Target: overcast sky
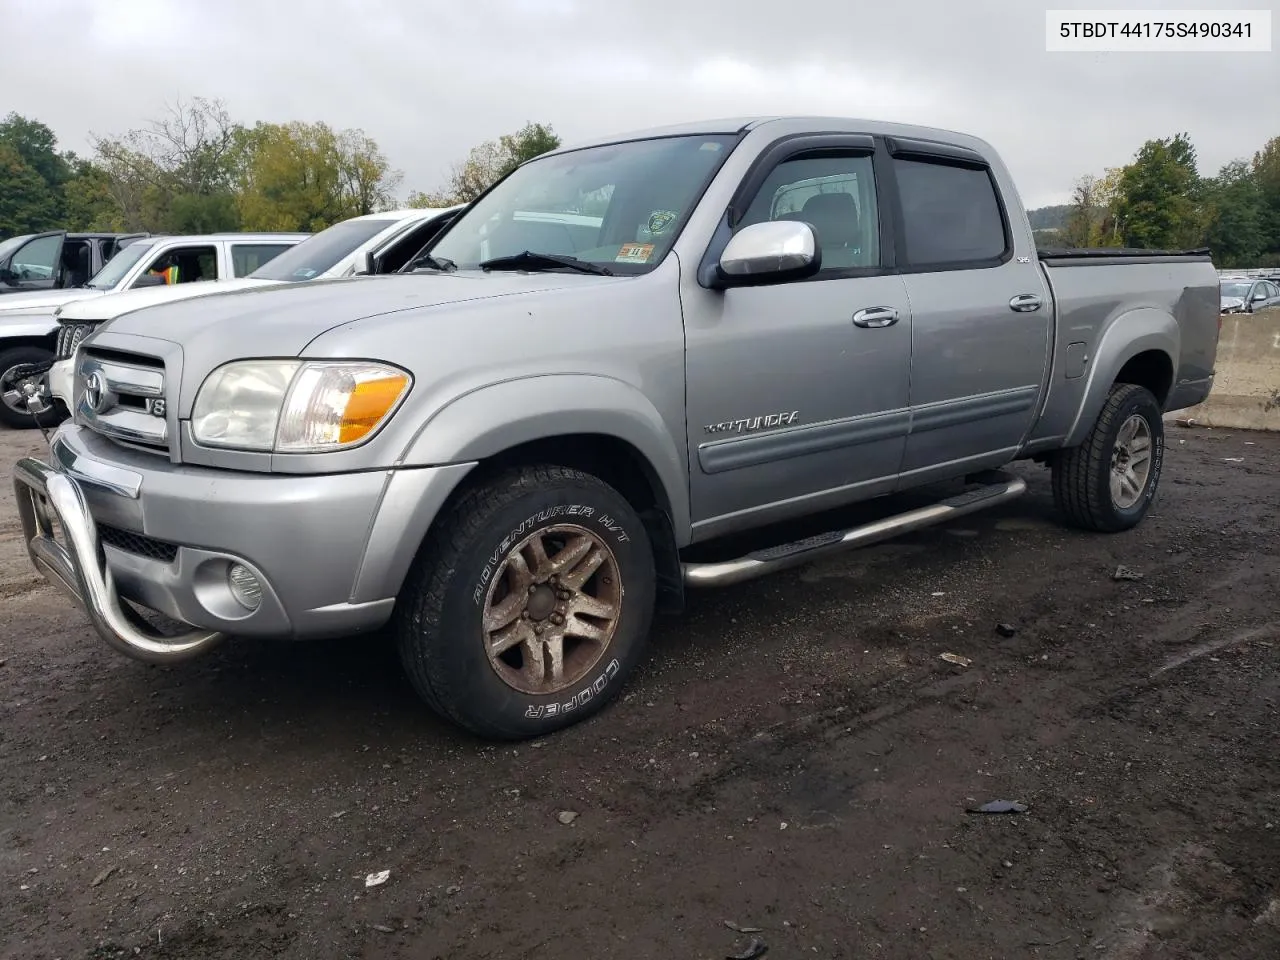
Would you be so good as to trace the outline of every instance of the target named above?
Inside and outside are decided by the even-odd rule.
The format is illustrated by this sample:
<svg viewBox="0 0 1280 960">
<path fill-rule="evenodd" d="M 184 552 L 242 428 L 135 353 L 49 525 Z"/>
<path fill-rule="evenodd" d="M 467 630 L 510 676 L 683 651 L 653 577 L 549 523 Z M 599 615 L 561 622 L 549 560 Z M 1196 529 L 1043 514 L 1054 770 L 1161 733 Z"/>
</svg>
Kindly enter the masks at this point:
<svg viewBox="0 0 1280 960">
<path fill-rule="evenodd" d="M 637 128 L 702 118 L 777 113 L 826 114 L 913 122 L 962 130 L 988 139 L 1006 157 L 1029 207 L 1068 200 L 1074 178 L 1127 162 L 1144 139 L 1189 131 L 1206 175 L 1234 157 L 1249 156 L 1270 136 L 1279 135 L 1280 53 L 1210 54 L 1046 54 L 1044 8 L 1268 8 L 1257 0 L 1142 3 L 1005 0 L 810 0 L 789 4 L 768 0 L 651 0 L 615 5 L 599 0 L 224 0 L 0 0 L 0 114 L 12 109 L 51 125 L 66 148 L 87 152 L 88 133 L 120 133 L 162 113 L 166 103 L 196 95 L 223 99 L 238 121 L 322 120 L 337 128 L 360 127 L 377 140 L 404 179 L 401 191 L 435 188 L 471 146 L 534 121 L 550 123 L 566 142 Z"/>
</svg>

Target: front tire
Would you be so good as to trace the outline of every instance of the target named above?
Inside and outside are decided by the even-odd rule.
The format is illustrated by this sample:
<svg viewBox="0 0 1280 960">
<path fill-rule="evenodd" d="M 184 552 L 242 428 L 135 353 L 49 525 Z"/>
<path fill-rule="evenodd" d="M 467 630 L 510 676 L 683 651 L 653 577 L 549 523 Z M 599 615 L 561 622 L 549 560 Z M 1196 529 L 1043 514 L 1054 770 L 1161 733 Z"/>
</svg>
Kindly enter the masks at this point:
<svg viewBox="0 0 1280 960">
<path fill-rule="evenodd" d="M 54 358 L 53 352 L 38 346 L 24 345 L 0 351 L 0 424 L 16 429 L 33 429 L 39 426 L 53 428 L 67 418 L 68 412 L 61 402 L 52 398 L 48 388 L 47 373 L 34 376 L 17 377 L 16 371 L 24 365 L 46 363 Z M 35 417 L 26 408 L 28 392 L 32 387 L 42 393 L 45 410 Z"/>
<path fill-rule="evenodd" d="M 402 661 L 414 689 L 438 714 L 485 738 L 513 740 L 540 736 L 587 718 L 612 700 L 642 657 L 653 616 L 656 582 L 653 554 L 645 528 L 632 507 L 618 492 L 594 476 L 569 468 L 545 465 L 508 470 L 470 489 L 453 504 L 430 533 L 397 601 L 396 636 Z"/>
<path fill-rule="evenodd" d="M 1060 452 L 1053 465 L 1053 491 L 1056 505 L 1070 525 L 1095 532 L 1118 532 L 1135 527 L 1146 516 L 1157 493 L 1164 453 L 1164 431 L 1161 407 L 1152 393 L 1141 385 L 1115 384 L 1090 433 L 1082 445 Z"/>
</svg>

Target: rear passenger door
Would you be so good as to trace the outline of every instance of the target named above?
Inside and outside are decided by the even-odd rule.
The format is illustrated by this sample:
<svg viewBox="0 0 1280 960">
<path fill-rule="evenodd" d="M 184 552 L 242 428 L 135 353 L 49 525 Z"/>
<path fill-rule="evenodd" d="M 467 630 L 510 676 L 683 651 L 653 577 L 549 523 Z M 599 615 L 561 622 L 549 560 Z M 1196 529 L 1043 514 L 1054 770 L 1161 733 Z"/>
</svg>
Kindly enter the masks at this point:
<svg viewBox="0 0 1280 960">
<path fill-rule="evenodd" d="M 905 487 L 1002 464 L 1010 460 L 1034 424 L 1049 356 L 1053 305 L 1028 230 L 1011 222 L 995 173 L 978 152 L 946 144 L 889 138 L 887 143 L 895 185 L 898 260 L 911 306 L 911 426 L 905 449 L 900 486 Z"/>
</svg>

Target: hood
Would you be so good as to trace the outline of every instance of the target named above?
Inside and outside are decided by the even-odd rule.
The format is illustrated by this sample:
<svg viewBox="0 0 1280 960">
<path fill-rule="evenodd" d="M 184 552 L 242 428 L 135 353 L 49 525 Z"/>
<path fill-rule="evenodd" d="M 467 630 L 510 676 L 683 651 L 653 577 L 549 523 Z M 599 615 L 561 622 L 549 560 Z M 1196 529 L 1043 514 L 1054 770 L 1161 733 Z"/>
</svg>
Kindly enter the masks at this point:
<svg viewBox="0 0 1280 960">
<path fill-rule="evenodd" d="M 111 320 L 130 312 L 152 306 L 274 284 L 278 281 L 246 278 L 211 282 L 196 282 L 164 286 L 147 287 L 75 301 L 60 308 L 56 316 L 65 321 L 90 321 L 99 322 Z"/>
<path fill-rule="evenodd" d="M 1229 309 L 1237 309 L 1244 306 L 1244 299 L 1239 297 L 1220 297 L 1220 310 L 1225 311 Z"/>
<path fill-rule="evenodd" d="M 109 330 L 116 334 L 137 334 L 154 337 L 163 330 L 163 338 L 180 344 L 187 357 L 206 354 L 235 358 L 253 356 L 293 356 L 299 354 L 312 339 L 337 326 L 382 315 L 456 303 L 551 290 L 571 284 L 580 287 L 619 279 L 549 273 L 481 273 L 477 271 L 457 274 L 409 274 L 317 280 L 230 291 L 224 296 L 198 298 L 139 309 L 114 320 Z"/>
<path fill-rule="evenodd" d="M 39 291 L 29 291 L 0 295 L 0 315 L 13 311 L 32 312 L 46 309 L 51 313 L 55 307 L 77 300 L 103 296 L 107 291 L 79 287 L 75 288 Z"/>
<path fill-rule="evenodd" d="M 193 377 L 198 385 L 208 371 L 233 360 L 260 357 L 299 356 L 312 340 L 333 328 L 376 317 L 415 311 L 414 323 L 448 323 L 451 312 L 442 309 L 419 316 L 417 312 L 452 304 L 470 303 L 570 287 L 579 290 L 626 282 L 627 278 L 558 273 L 518 273 L 469 271 L 455 274 L 398 274 L 277 284 L 142 308 L 118 317 L 85 343 L 126 350 L 140 348 L 128 339 L 132 336 L 169 340 L 182 348 L 184 384 Z M 387 353 L 394 355 L 394 344 L 389 344 Z"/>
</svg>

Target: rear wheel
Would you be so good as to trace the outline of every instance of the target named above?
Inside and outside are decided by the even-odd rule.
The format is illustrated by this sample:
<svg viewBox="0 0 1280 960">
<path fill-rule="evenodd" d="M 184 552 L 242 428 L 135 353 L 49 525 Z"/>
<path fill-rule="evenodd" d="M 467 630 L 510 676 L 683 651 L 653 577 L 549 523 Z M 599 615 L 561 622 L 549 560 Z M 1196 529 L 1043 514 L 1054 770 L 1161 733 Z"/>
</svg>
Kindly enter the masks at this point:
<svg viewBox="0 0 1280 960">
<path fill-rule="evenodd" d="M 429 537 L 398 601 L 396 630 L 401 657 L 411 681 L 424 700 L 445 717 L 484 737 L 518 739 L 541 735 L 586 718 L 611 700 L 643 655 L 654 607 L 655 571 L 648 535 L 632 507 L 619 493 L 594 476 L 569 468 L 542 466 L 510 470 L 472 488 L 455 503 Z"/>
<path fill-rule="evenodd" d="M 0 351 L 0 423 L 15 429 L 29 429 L 41 426 L 52 428 L 68 416 L 66 408 L 52 397 L 48 386 L 47 373 L 31 374 L 22 369 L 28 365 L 48 363 L 55 358 L 52 352 L 39 346 L 23 345 Z M 34 399 L 36 414 L 32 413 L 28 403 Z"/>
<path fill-rule="evenodd" d="M 1094 531 L 1117 532 L 1135 527 L 1145 517 L 1156 495 L 1162 467 L 1164 444 L 1162 411 L 1156 398 L 1144 386 L 1116 383 L 1084 444 L 1060 453 L 1053 465 L 1053 489 L 1056 505 L 1071 525 Z"/>
</svg>

